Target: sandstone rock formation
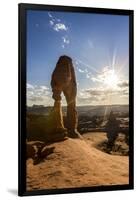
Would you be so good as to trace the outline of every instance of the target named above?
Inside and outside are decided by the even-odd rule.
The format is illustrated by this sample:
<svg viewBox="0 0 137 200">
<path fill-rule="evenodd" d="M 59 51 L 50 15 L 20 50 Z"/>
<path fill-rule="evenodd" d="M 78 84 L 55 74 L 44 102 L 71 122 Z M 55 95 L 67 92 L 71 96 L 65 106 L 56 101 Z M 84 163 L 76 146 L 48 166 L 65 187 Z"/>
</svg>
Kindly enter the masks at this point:
<svg viewBox="0 0 137 200">
<path fill-rule="evenodd" d="M 76 96 L 77 90 L 75 73 L 73 65 L 72 60 L 71 58 L 65 55 L 64 55 L 60 57 L 52 74 L 51 84 L 53 95 L 54 96 L 52 96 L 55 101 L 54 104 L 54 112 L 56 127 L 57 128 L 56 132 L 64 132 L 64 137 L 66 134 L 70 137 L 75 138 L 80 137 L 80 135 L 77 130 L 77 125 L 78 121 L 76 107 Z M 64 126 L 62 114 L 61 101 L 61 95 L 62 91 L 67 101 L 67 133 Z"/>
</svg>

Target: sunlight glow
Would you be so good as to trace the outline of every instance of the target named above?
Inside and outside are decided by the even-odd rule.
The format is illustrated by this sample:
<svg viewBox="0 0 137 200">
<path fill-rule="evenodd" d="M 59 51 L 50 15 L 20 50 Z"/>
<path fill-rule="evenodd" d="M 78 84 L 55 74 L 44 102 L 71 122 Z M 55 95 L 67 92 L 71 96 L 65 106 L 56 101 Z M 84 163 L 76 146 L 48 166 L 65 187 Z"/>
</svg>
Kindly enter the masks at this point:
<svg viewBox="0 0 137 200">
<path fill-rule="evenodd" d="M 106 76 L 104 80 L 104 84 L 110 88 L 115 88 L 117 86 L 118 82 L 118 80 L 119 80 L 117 75 L 114 70 L 108 70 L 106 74 Z"/>
</svg>

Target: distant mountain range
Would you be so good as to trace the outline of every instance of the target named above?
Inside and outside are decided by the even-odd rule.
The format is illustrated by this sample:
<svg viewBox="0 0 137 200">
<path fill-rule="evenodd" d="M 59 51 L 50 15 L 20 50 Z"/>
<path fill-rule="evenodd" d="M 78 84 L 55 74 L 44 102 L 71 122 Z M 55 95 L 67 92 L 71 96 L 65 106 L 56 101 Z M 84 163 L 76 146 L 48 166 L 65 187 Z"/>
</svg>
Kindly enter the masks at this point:
<svg viewBox="0 0 137 200">
<path fill-rule="evenodd" d="M 108 115 L 110 112 L 111 111 L 121 114 L 128 114 L 129 112 L 129 105 L 100 105 L 94 106 L 89 105 L 85 106 L 78 106 L 77 109 L 78 115 L 95 116 L 93 115 L 99 116 Z M 34 114 L 39 114 L 46 115 L 54 108 L 52 107 L 46 107 L 42 105 L 34 105 L 30 107 L 28 105 L 27 110 L 27 112 Z M 66 113 L 67 109 L 66 105 L 65 107 L 64 105 L 63 108 L 62 107 L 64 113 Z"/>
</svg>

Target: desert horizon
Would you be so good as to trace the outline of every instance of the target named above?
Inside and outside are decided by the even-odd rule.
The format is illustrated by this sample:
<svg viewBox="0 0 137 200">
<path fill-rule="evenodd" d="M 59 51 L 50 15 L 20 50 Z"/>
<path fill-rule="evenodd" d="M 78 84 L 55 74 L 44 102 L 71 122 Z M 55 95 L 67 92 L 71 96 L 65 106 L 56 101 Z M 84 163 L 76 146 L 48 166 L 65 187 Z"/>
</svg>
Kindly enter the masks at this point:
<svg viewBox="0 0 137 200">
<path fill-rule="evenodd" d="M 27 130 L 27 152 L 28 158 L 26 163 L 27 165 L 27 190 L 29 191 L 34 190 L 67 188 L 86 187 L 105 185 L 121 185 L 129 183 L 129 159 L 128 153 L 129 149 L 128 140 L 128 105 L 122 105 L 122 107 L 126 107 L 127 109 L 124 108 L 124 113 L 120 111 L 121 105 L 112 107 L 118 107 L 118 111 L 116 116 L 120 119 L 120 132 L 111 151 L 107 145 L 108 141 L 105 127 L 107 119 L 104 120 L 104 115 L 97 115 L 97 111 L 96 109 L 93 115 L 93 109 L 98 107 L 98 106 L 86 106 L 77 106 L 78 116 L 78 130 L 82 136 L 82 140 L 70 138 L 62 140 L 62 139 L 56 138 L 56 134 L 52 130 L 53 124 L 48 122 L 49 110 L 45 111 L 43 106 L 29 107 L 33 110 L 28 109 L 27 114 L 28 123 Z M 36 153 L 41 146 L 41 155 L 38 160 L 35 160 L 35 149 Z M 65 125 L 66 126 L 66 116 L 63 106 L 63 113 Z M 55 140 L 47 142 L 50 134 Z M 100 107 L 106 107 L 99 105 L 99 114 L 101 112 Z M 89 108 L 93 108 L 90 115 Z"/>
<path fill-rule="evenodd" d="M 85 104 L 87 105 L 76 105 L 76 107 L 82 107 L 86 106 L 84 107 L 90 106 L 88 107 L 93 106 L 91 107 L 100 106 L 129 106 L 129 104 L 106 104 L 108 105 L 104 104 L 100 105 L 100 104 L 95 105 L 89 104 Z M 49 105 L 51 106 L 47 105 L 38 104 L 35 104 L 31 105 L 27 105 L 27 107 L 36 107 L 34 106 L 39 107 L 53 107 L 53 105 Z M 62 107 L 67 107 L 67 105 L 62 105 Z"/>
</svg>

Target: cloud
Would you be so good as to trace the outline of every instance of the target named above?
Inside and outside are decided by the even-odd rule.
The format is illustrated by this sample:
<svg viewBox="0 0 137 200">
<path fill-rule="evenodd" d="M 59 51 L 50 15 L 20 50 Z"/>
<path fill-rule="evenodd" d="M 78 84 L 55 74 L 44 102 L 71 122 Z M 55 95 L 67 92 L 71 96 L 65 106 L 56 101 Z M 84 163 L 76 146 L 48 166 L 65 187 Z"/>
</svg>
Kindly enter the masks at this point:
<svg viewBox="0 0 137 200">
<path fill-rule="evenodd" d="M 65 45 L 63 43 L 61 46 L 63 47 L 61 48 L 65 48 Z"/>
<path fill-rule="evenodd" d="M 95 68 L 97 67 L 94 67 L 89 64 L 88 64 L 81 60 L 77 58 L 76 59 L 75 61 L 77 61 L 79 65 L 80 65 L 87 68 L 91 71 L 91 70 L 95 72 L 95 73 L 99 73 L 99 71 Z"/>
<path fill-rule="evenodd" d="M 50 12 L 48 12 L 48 16 L 51 18 L 53 18 L 53 17 Z"/>
<path fill-rule="evenodd" d="M 86 74 L 86 78 L 89 79 L 90 78 L 90 74 Z"/>
<path fill-rule="evenodd" d="M 54 30 L 58 32 L 61 31 L 67 31 L 68 29 L 68 28 L 65 24 L 61 23 L 58 23 L 54 25 L 53 28 Z"/>
<path fill-rule="evenodd" d="M 115 104 L 116 102 L 120 104 L 121 103 L 124 101 L 124 103 L 128 103 L 128 99 L 129 91 L 127 86 L 125 83 L 125 87 L 119 87 L 116 89 L 108 88 L 100 86 L 96 87 L 94 87 L 83 89 L 78 92 L 78 95 L 77 100 L 78 104 L 86 105 L 89 104 L 97 105 L 102 104 Z M 126 80 L 122 82 L 124 83 L 128 82 Z M 122 86 L 124 85 L 123 83 Z"/>
<path fill-rule="evenodd" d="M 129 86 L 129 84 L 127 80 L 123 80 L 123 76 L 122 78 L 119 73 L 118 75 L 114 68 L 112 68 L 107 66 L 103 68 L 101 72 L 96 74 L 97 75 L 92 76 L 91 79 L 92 81 L 99 84 L 99 83 L 104 85 L 104 87 L 109 88 L 111 88 L 112 92 L 113 90 L 113 89 L 118 91 L 119 89 L 121 92 L 122 88 L 123 88 L 123 89 Z"/>
<path fill-rule="evenodd" d="M 77 98 L 78 104 L 93 104 L 97 105 L 98 104 L 102 104 L 119 103 L 123 104 L 124 103 L 128 103 L 129 92 L 128 81 L 126 80 L 127 79 L 123 80 L 123 77 L 118 76 L 115 71 L 111 68 L 107 66 L 102 69 L 103 70 L 99 72 L 95 72 L 97 73 L 93 75 L 89 70 L 89 68 L 83 68 L 81 67 L 85 67 L 88 65 L 84 66 L 81 64 L 84 62 L 79 62 L 78 58 L 77 60 L 75 60 L 76 67 L 78 72 L 82 73 L 85 77 L 85 78 L 90 80 L 94 82 L 93 85 L 91 81 L 91 84 L 94 86 L 90 88 L 86 88 L 82 90 L 78 91 L 78 96 Z"/>
<path fill-rule="evenodd" d="M 78 67 L 77 68 L 78 72 L 83 73 L 84 74 L 86 79 L 91 79 L 91 73 L 86 70 L 88 69 L 84 69 L 84 70 Z"/>
<path fill-rule="evenodd" d="M 66 24 L 67 23 L 62 22 L 62 20 L 53 16 L 50 12 L 48 12 L 49 20 L 49 24 L 50 26 L 54 31 L 60 33 L 58 32 L 64 33 L 65 31 L 65 34 L 67 33 L 66 32 L 67 32 L 69 28 Z M 64 49 L 68 44 L 69 46 L 70 42 L 68 35 L 66 35 L 62 36 L 61 39 L 61 47 Z"/>
<path fill-rule="evenodd" d="M 67 31 L 68 29 L 68 27 L 64 24 L 66 23 L 61 22 L 61 20 L 55 17 L 53 17 L 53 15 L 49 12 L 48 11 L 48 15 L 50 19 L 49 18 L 49 23 L 50 25 L 53 29 L 54 30 L 58 32 L 61 31 Z"/>
<path fill-rule="evenodd" d="M 108 79 L 107 78 L 111 76 L 115 73 L 113 69 L 112 70 L 109 66 L 105 66 L 107 67 L 104 67 L 100 73 L 97 73 L 97 75 L 93 77 L 91 77 L 91 80 L 94 82 L 98 82 L 102 83 L 106 82 L 104 81 Z"/>
<path fill-rule="evenodd" d="M 70 43 L 70 41 L 68 37 L 69 36 L 64 36 L 62 37 L 63 43 L 68 44 Z"/>
<path fill-rule="evenodd" d="M 91 77 L 91 80 L 94 82 L 101 82 L 101 80 L 97 77 Z"/>
<path fill-rule="evenodd" d="M 54 25 L 54 21 L 52 20 L 49 21 L 49 22 L 52 27 Z"/>
<path fill-rule="evenodd" d="M 78 67 L 78 71 L 81 73 L 84 73 L 85 71 L 79 68 Z"/>
<path fill-rule="evenodd" d="M 27 90 L 33 90 L 34 88 L 34 86 L 28 83 L 27 84 Z"/>
<path fill-rule="evenodd" d="M 70 41 L 67 35 L 63 36 L 62 37 L 62 46 L 61 44 L 62 48 L 65 48 L 68 44 L 69 46 Z"/>
<path fill-rule="evenodd" d="M 88 90 L 87 92 L 86 89 L 81 90 L 78 94 L 77 99 L 77 103 L 80 105 L 96 104 L 100 104 L 100 100 L 99 102 L 100 99 L 100 96 L 94 92 L 93 93 L 95 94 L 91 94 Z"/>
<path fill-rule="evenodd" d="M 123 97 L 128 97 L 129 95 L 129 81 L 125 80 L 124 80 L 120 82 L 119 82 L 118 86 L 120 91 L 121 91 L 120 96 Z"/>
<path fill-rule="evenodd" d="M 85 93 L 96 96 L 101 96 L 104 95 L 102 96 L 111 95 L 117 94 L 121 91 L 118 90 L 115 90 L 109 89 L 102 87 L 97 87 L 99 88 L 95 88 L 85 89 Z"/>
<path fill-rule="evenodd" d="M 49 102 L 51 102 L 51 97 L 52 95 L 50 90 L 47 86 L 43 85 L 34 85 L 27 83 L 27 105 L 33 105 L 34 103 L 36 104 L 49 105 Z"/>
<path fill-rule="evenodd" d="M 119 81 L 118 85 L 120 88 L 124 88 L 129 86 L 129 82 L 125 80 L 120 82 Z"/>
<path fill-rule="evenodd" d="M 43 98 L 38 96 L 30 96 L 29 99 L 29 101 L 31 101 L 35 103 L 40 102 L 38 101 L 43 101 Z"/>
<path fill-rule="evenodd" d="M 89 76 L 90 76 L 91 73 L 86 69 L 88 68 L 81 69 L 81 67 L 84 67 L 78 62 L 80 61 L 76 60 L 75 63 L 77 67 L 78 72 L 83 73 L 84 73 Z"/>
<path fill-rule="evenodd" d="M 80 97 L 78 95 L 77 100 L 77 104 L 80 105 L 89 105 L 93 104 L 91 105 L 97 104 L 97 100 L 96 97 L 92 96 L 94 97 L 88 97 L 86 98 Z"/>
</svg>

